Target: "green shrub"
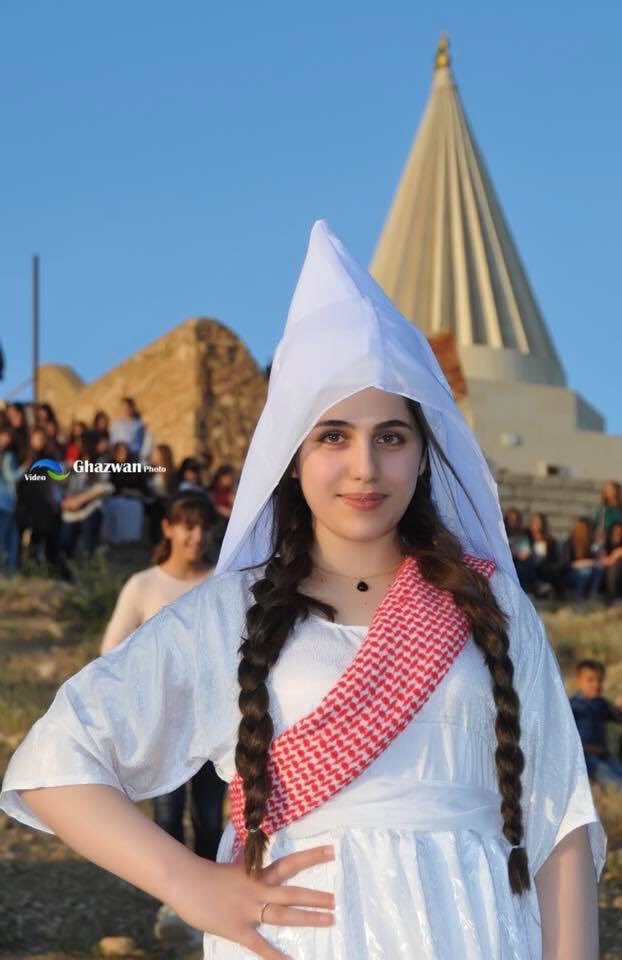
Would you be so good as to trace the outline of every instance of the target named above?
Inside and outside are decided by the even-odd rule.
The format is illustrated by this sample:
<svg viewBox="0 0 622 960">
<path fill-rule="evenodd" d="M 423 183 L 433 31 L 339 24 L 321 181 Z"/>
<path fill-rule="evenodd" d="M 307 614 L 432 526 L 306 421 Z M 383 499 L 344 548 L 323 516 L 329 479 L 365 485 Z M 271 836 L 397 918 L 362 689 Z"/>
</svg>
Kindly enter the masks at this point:
<svg viewBox="0 0 622 960">
<path fill-rule="evenodd" d="M 91 557 L 82 557 L 77 561 L 67 561 L 72 578 L 71 589 L 66 591 L 61 604 L 59 614 L 60 618 L 71 627 L 81 630 L 88 626 L 89 632 L 103 629 L 113 610 L 121 585 L 121 577 L 112 570 L 107 561 L 105 548 L 99 547 Z"/>
</svg>

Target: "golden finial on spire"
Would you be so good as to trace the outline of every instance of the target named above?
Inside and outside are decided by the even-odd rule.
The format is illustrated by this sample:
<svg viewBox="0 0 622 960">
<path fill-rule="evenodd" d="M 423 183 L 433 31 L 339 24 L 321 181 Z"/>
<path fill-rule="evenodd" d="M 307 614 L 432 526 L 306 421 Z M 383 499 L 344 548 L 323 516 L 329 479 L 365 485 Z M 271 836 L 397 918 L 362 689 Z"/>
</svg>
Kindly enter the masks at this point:
<svg viewBox="0 0 622 960">
<path fill-rule="evenodd" d="M 435 71 L 444 68 L 448 68 L 450 64 L 450 58 L 448 50 L 449 46 L 449 41 L 447 33 L 443 32 L 439 40 L 435 57 L 434 67 Z"/>
</svg>

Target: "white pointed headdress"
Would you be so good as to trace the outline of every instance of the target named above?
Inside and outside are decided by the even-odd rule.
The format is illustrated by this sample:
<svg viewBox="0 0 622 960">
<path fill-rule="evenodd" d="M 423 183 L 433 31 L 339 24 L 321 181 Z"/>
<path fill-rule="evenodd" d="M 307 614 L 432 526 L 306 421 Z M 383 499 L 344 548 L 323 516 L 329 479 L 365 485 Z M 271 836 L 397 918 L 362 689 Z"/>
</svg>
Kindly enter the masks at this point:
<svg viewBox="0 0 622 960">
<path fill-rule="evenodd" d="M 466 552 L 494 560 L 498 567 L 517 578 L 499 504 L 496 484 L 475 437 L 455 403 L 445 377 L 424 334 L 402 316 L 367 271 L 348 252 L 323 219 L 313 224 L 306 256 L 291 303 L 284 334 L 274 354 L 267 399 L 247 452 L 215 574 L 263 563 L 271 556 L 272 494 L 301 443 L 324 412 L 334 404 L 367 387 L 374 387 L 417 400 L 445 458 L 428 443 L 431 472 L 431 496 L 441 520 L 460 540 Z M 459 482 L 444 458 L 452 465 Z"/>
</svg>

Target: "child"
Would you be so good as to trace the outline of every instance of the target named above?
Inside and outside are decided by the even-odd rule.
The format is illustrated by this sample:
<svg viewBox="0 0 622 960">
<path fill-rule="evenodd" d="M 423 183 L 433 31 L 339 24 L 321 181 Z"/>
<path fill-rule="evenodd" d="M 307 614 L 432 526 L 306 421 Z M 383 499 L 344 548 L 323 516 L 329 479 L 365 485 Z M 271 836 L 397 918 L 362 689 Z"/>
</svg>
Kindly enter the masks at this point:
<svg viewBox="0 0 622 960">
<path fill-rule="evenodd" d="M 611 755 L 608 749 L 606 726 L 608 722 L 622 723 L 622 697 L 618 698 L 614 704 L 602 696 L 602 692 L 606 669 L 604 664 L 592 659 L 583 659 L 577 664 L 574 676 L 576 691 L 570 699 L 572 709 L 583 746 L 588 774 L 592 780 L 610 782 L 622 788 L 622 764 Z"/>
<path fill-rule="evenodd" d="M 210 960 L 378 960 L 400 956 L 422 960 L 524 960 L 564 956 L 565 960 L 596 960 L 598 953 L 597 881 L 605 860 L 606 837 L 594 806 L 581 745 L 555 657 L 536 611 L 517 581 L 493 478 L 426 339 L 395 308 L 322 220 L 315 224 L 281 341 L 273 359 L 267 401 L 249 446 L 215 574 L 145 623 L 118 647 L 68 680 L 12 757 L 0 797 L 0 808 L 34 827 L 55 831 L 83 855 L 163 900 L 204 934 L 204 957 Z M 214 864 L 196 857 L 136 811 L 131 802 L 172 789 L 193 774 L 209 757 L 230 787 L 231 815 Z"/>
</svg>

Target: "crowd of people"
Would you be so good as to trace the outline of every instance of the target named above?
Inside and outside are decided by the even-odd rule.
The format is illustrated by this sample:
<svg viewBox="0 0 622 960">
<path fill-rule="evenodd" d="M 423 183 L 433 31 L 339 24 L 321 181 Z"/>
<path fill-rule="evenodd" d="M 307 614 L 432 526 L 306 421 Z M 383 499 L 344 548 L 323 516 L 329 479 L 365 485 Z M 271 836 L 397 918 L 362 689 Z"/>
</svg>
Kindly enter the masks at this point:
<svg viewBox="0 0 622 960">
<path fill-rule="evenodd" d="M 101 410 L 97 412 L 91 424 L 75 419 L 64 434 L 53 409 L 47 402 L 31 406 L 12 402 L 0 411 L 0 569 L 10 574 L 25 566 L 28 560 L 45 561 L 51 573 L 71 580 L 70 560 L 75 556 L 78 545 L 89 556 L 102 541 L 108 544 L 139 541 L 146 536 L 155 548 L 161 537 L 161 523 L 169 497 L 179 492 L 192 491 L 204 494 L 211 510 L 211 534 L 206 557 L 212 562 L 217 556 L 231 510 L 237 475 L 232 465 L 222 464 L 212 475 L 209 464 L 188 456 L 176 465 L 170 445 L 155 442 L 132 397 L 122 398 L 116 418 Z M 31 477 L 47 477 L 48 465 L 32 466 L 39 460 L 54 461 L 69 476 L 61 482 L 38 482 Z M 130 464 L 130 469 L 107 472 L 73 468 L 77 461 L 94 464 Z"/>
<path fill-rule="evenodd" d="M 552 596 L 559 600 L 579 603 L 588 598 L 598 596 L 607 605 L 622 602 L 622 489 L 620 483 L 608 480 L 601 486 L 601 501 L 593 516 L 579 516 L 574 518 L 566 538 L 559 540 L 550 533 L 547 516 L 540 512 L 532 512 L 526 525 L 520 510 L 512 508 L 505 511 L 504 522 L 516 569 L 521 585 L 526 592 L 538 598 Z"/>
<path fill-rule="evenodd" d="M 34 405 L 10 403 L 0 413 L 0 569 L 13 574 L 28 559 L 45 560 L 51 571 L 70 579 L 68 561 L 74 557 L 79 542 L 87 556 L 102 542 L 113 544 L 148 537 L 153 547 L 159 542 L 166 501 L 172 494 L 186 490 L 204 492 L 213 508 L 212 529 L 207 560 L 216 559 L 231 508 L 237 480 L 235 468 L 225 463 L 210 476 L 210 465 L 188 456 L 176 465 L 169 445 L 155 442 L 132 397 L 124 397 L 114 418 L 98 410 L 91 424 L 75 419 L 64 434 L 53 409 L 47 402 Z M 600 505 L 592 516 L 576 516 L 566 538 L 559 540 L 551 534 L 546 514 L 534 512 L 525 524 L 520 509 L 507 508 L 504 519 L 517 573 L 524 591 L 538 598 L 553 596 L 560 601 L 580 601 L 598 595 L 606 605 L 622 601 L 622 489 L 620 483 L 609 481 L 602 484 Z M 71 470 L 77 460 L 99 463 L 138 463 L 152 467 L 152 471 L 101 473 Z M 61 483 L 38 483 L 26 478 L 26 472 L 45 475 L 45 467 L 31 469 L 34 462 L 43 458 L 57 461 L 70 476 Z"/>
</svg>

